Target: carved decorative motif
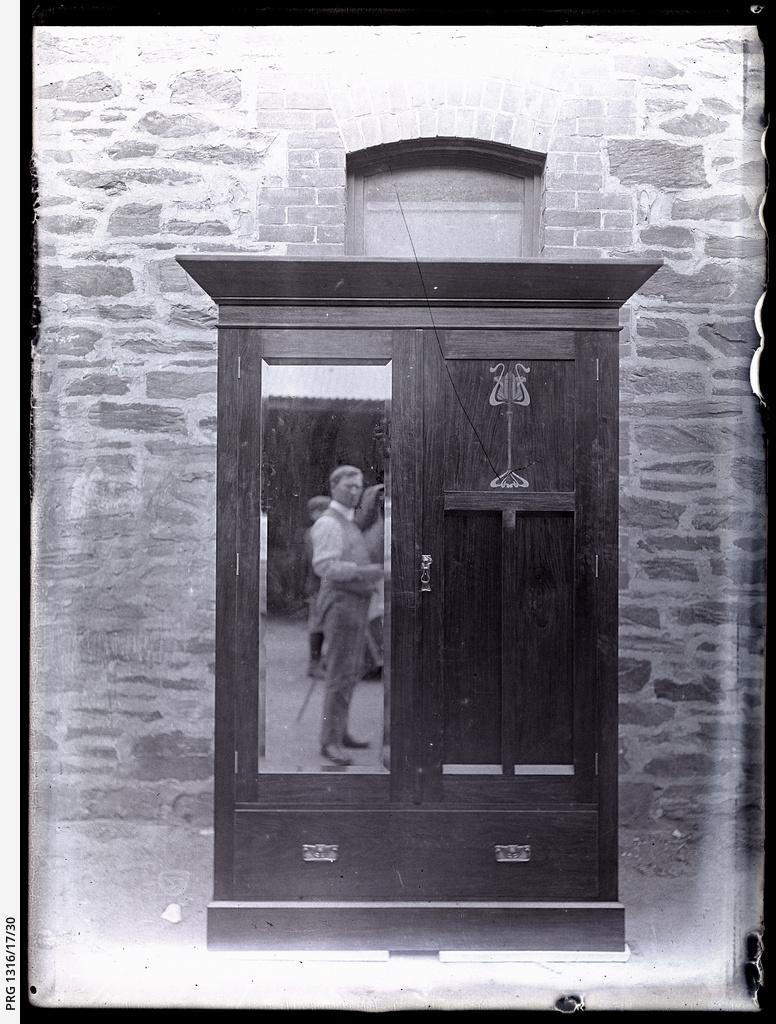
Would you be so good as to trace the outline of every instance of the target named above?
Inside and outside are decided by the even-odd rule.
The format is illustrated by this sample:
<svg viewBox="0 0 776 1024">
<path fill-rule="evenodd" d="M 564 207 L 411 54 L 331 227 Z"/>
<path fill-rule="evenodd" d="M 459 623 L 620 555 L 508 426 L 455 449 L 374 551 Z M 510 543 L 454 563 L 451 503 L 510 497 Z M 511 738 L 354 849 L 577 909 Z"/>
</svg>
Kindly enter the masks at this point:
<svg viewBox="0 0 776 1024">
<path fill-rule="evenodd" d="M 515 405 L 526 406 L 530 405 L 530 396 L 526 387 L 526 378 L 521 373 L 526 374 L 530 372 L 530 368 L 519 362 L 515 362 L 511 371 L 506 368 L 506 364 L 502 362 L 490 367 L 490 372 L 496 374 L 488 402 L 492 406 L 506 405 L 507 433 L 507 469 L 490 482 L 490 488 L 520 488 L 530 486 L 529 481 L 515 472 L 512 467 L 512 429 L 513 409 Z"/>
</svg>

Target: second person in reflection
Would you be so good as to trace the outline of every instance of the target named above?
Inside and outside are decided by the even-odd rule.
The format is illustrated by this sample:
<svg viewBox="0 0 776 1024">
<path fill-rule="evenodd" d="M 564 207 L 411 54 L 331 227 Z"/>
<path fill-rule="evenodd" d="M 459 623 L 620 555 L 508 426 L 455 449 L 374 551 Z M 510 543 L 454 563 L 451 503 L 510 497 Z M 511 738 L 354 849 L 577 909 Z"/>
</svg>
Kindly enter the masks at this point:
<svg viewBox="0 0 776 1024">
<path fill-rule="evenodd" d="M 362 674 L 370 603 L 384 574 L 384 566 L 371 560 L 364 536 L 353 518 L 364 488 L 362 471 L 355 466 L 341 465 L 332 472 L 329 479 L 331 499 L 329 506 L 311 528 L 310 536 L 313 548 L 312 566 L 321 583 L 318 599 L 318 611 L 326 645 L 326 684 L 320 741 L 322 756 L 338 767 L 353 763 L 346 750 L 368 747 L 368 743 L 352 738 L 348 731 L 348 715 L 354 688 Z"/>
</svg>

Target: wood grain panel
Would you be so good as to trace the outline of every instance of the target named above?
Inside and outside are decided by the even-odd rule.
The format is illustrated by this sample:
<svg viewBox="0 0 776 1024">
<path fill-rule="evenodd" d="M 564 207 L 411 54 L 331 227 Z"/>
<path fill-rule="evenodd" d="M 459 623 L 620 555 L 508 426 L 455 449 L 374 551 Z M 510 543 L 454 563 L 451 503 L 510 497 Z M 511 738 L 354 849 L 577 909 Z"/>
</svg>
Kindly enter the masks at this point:
<svg viewBox="0 0 776 1024">
<path fill-rule="evenodd" d="M 489 491 L 446 491 L 444 499 L 445 510 L 474 511 L 491 510 L 495 511 L 538 512 L 575 511 L 575 496 L 573 491 L 550 492 L 532 492 L 524 490 L 495 490 Z"/>
<path fill-rule="evenodd" d="M 598 896 L 597 869 L 597 816 L 595 812 L 557 810 L 550 812 L 391 810 L 373 812 L 340 810 L 289 810 L 238 812 L 236 816 L 235 899 L 368 899 L 476 899 L 486 892 L 489 899 L 592 899 Z M 532 854 L 527 862 L 503 863 L 495 860 L 495 845 L 530 845 Z M 337 859 L 332 862 L 305 862 L 302 857 L 302 844 L 337 845 Z"/>
<path fill-rule="evenodd" d="M 389 902 L 283 903 L 279 901 L 262 903 L 214 902 L 208 906 L 207 941 L 209 949 L 319 950 L 334 949 L 408 951 L 467 950 L 530 950 L 607 951 L 625 953 L 624 907 L 616 903 L 454 902 L 395 901 Z"/>
<path fill-rule="evenodd" d="M 446 805 L 480 807 L 493 807 L 543 809 L 550 807 L 567 807 L 574 803 L 573 778 L 568 776 L 518 777 L 511 775 L 493 776 L 486 779 L 474 777 L 444 776 L 442 783 L 442 801 Z"/>
<path fill-rule="evenodd" d="M 503 644 L 511 646 L 512 654 L 515 729 L 515 764 L 569 763 L 573 761 L 574 667 L 574 519 L 568 514 L 541 515 L 516 516 L 513 549 L 504 564 L 513 581 L 512 600 L 505 610 Z M 504 685 L 505 697 L 508 692 L 506 679 Z"/>
<path fill-rule="evenodd" d="M 594 701 L 590 701 L 584 709 L 590 721 L 598 716 L 598 790 L 601 809 L 600 867 L 602 890 L 616 898 L 618 887 L 618 784 L 618 520 L 619 502 L 618 413 L 619 391 L 618 350 L 598 335 L 580 337 L 580 351 L 598 360 L 598 407 L 596 443 L 593 449 L 597 487 L 596 509 L 599 559 L 596 586 L 596 656 L 597 686 Z M 587 726 L 590 737 L 594 739 L 596 730 Z M 583 746 L 582 755 L 591 755 Z"/>
<path fill-rule="evenodd" d="M 444 576 L 442 580 L 444 608 L 444 636 L 442 678 L 444 691 L 444 726 L 443 755 L 445 763 L 487 764 L 501 761 L 500 717 L 501 705 L 500 627 L 501 605 L 501 518 L 498 512 L 475 514 L 446 514 L 444 518 Z"/>
<path fill-rule="evenodd" d="M 420 624 L 417 604 L 419 596 L 417 590 L 421 499 L 419 483 L 421 469 L 417 441 L 422 429 L 421 379 L 419 341 L 414 331 L 397 332 L 393 335 L 392 398 L 390 417 L 390 465 L 392 510 L 391 521 L 391 604 L 390 697 L 392 796 L 397 801 L 410 800 L 416 783 L 417 711 L 420 687 L 417 672 Z"/>
<path fill-rule="evenodd" d="M 239 766 L 237 799 L 249 799 L 255 794 L 258 765 L 259 648 L 260 622 L 259 582 L 260 560 L 260 510 L 261 410 L 259 398 L 261 391 L 261 356 L 257 332 L 250 332 L 240 338 L 240 377 L 238 381 L 239 428 L 237 526 L 237 548 L 240 554 L 240 574 L 236 579 L 235 677 L 236 681 L 235 705 Z"/>
<path fill-rule="evenodd" d="M 573 359 L 575 354 L 574 333 L 570 332 L 547 331 L 534 332 L 465 330 L 445 331 L 441 338 L 445 355 L 449 359 L 517 359 L 522 361 L 543 359 L 558 360 Z"/>
<path fill-rule="evenodd" d="M 445 389 L 445 488 L 449 490 L 484 491 L 492 494 L 491 481 L 507 469 L 507 432 L 509 428 L 506 405 L 490 406 L 489 401 L 501 365 L 510 372 L 513 363 L 492 363 L 487 360 L 447 361 L 448 377 L 442 382 Z M 539 360 L 525 363 L 528 372 L 523 373 L 531 403 L 526 406 L 513 405 L 512 436 L 512 469 L 529 483 L 528 491 L 573 491 L 574 484 L 574 367 L 572 362 Z"/>
<path fill-rule="evenodd" d="M 554 308 L 526 308 L 488 305 L 478 308 L 476 303 L 429 308 L 427 303 L 374 306 L 362 305 L 355 307 L 339 306 L 334 310 L 326 304 L 297 304 L 221 305 L 219 311 L 219 327 L 238 327 L 330 328 L 334 322 L 339 330 L 374 328 L 406 328 L 433 329 L 469 327 L 479 330 L 509 328 L 537 331 L 547 329 L 620 331 L 618 309 Z"/>
<path fill-rule="evenodd" d="M 235 798 L 234 754 L 235 748 L 235 657 L 236 581 L 235 574 L 237 505 L 238 501 L 238 439 L 237 360 L 242 332 L 219 332 L 218 355 L 216 546 L 216 629 L 214 783 L 215 831 L 214 890 L 216 898 L 229 898 L 232 892 L 233 858 L 233 809 Z"/>
<path fill-rule="evenodd" d="M 360 359 L 390 358 L 392 347 L 392 335 L 390 331 L 292 330 L 266 329 L 261 331 L 262 354 L 266 359 L 277 358 L 331 359 L 342 358 L 351 363 Z"/>
<path fill-rule="evenodd" d="M 600 572 L 602 511 L 601 474 L 599 431 L 601 392 L 599 353 L 596 337 L 579 334 L 577 339 L 576 414 L 577 510 L 575 517 L 575 638 L 576 664 L 575 669 L 577 693 L 574 728 L 575 794 L 579 800 L 593 799 L 598 793 L 598 779 L 595 774 L 595 755 L 599 748 L 596 725 L 598 674 L 598 641 L 600 614 L 598 603 L 601 589 L 595 572 Z"/>
<path fill-rule="evenodd" d="M 420 703 L 420 722 L 417 765 L 418 785 L 415 795 L 416 800 L 434 801 L 440 799 L 443 761 L 444 687 L 442 673 L 444 642 L 444 606 L 442 582 L 446 574 L 444 527 L 444 475 L 445 441 L 449 427 L 444 418 L 446 387 L 444 361 L 435 333 L 424 332 L 422 336 L 423 383 L 422 475 L 417 482 L 422 486 L 423 506 L 420 553 L 433 557 L 431 576 L 431 592 L 420 593 L 418 606 L 421 619 L 419 659 Z"/>
<path fill-rule="evenodd" d="M 618 307 L 662 265 L 637 259 L 547 260 L 540 257 L 496 260 L 335 256 L 325 258 L 223 254 L 177 256 L 178 262 L 210 296 L 220 303 L 227 302 L 314 299 L 338 303 L 349 300 L 386 302 L 394 299 L 444 303 L 449 300 L 498 302 L 515 301 L 533 305 L 543 303 Z"/>
</svg>

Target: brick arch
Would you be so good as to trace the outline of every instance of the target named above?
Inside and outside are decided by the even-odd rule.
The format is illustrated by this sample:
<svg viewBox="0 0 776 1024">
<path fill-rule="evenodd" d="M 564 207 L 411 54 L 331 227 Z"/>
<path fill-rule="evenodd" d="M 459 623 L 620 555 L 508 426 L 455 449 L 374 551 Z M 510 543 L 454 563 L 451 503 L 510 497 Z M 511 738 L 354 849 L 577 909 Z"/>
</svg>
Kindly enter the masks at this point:
<svg viewBox="0 0 776 1024">
<path fill-rule="evenodd" d="M 403 169 L 427 169 L 431 167 L 445 167 L 457 170 L 472 168 L 514 176 L 520 180 L 523 203 L 523 229 L 520 237 L 521 255 L 530 256 L 539 254 L 541 243 L 541 187 L 546 155 L 492 141 L 448 136 L 435 136 L 430 138 L 413 138 L 352 151 L 346 154 L 347 201 L 345 236 L 347 251 L 357 255 L 365 252 L 365 183 L 372 174 L 383 172 L 397 172 Z"/>
<path fill-rule="evenodd" d="M 357 86 L 343 84 L 338 87 L 330 85 L 329 96 L 336 123 L 347 153 L 395 142 L 440 137 L 467 139 L 498 143 L 546 155 L 550 133 L 558 114 L 562 93 L 545 85 L 526 81 L 481 77 L 465 83 L 451 82 L 441 85 L 430 80 L 411 83 L 401 82 L 386 86 L 363 81 Z"/>
</svg>

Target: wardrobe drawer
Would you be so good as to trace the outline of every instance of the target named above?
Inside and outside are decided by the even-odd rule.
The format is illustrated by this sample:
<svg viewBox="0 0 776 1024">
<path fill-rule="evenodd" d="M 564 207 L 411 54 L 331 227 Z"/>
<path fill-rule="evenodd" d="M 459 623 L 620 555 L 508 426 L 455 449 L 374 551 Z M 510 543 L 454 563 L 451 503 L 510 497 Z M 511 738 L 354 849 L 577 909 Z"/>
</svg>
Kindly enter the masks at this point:
<svg viewBox="0 0 776 1024">
<path fill-rule="evenodd" d="M 235 826 L 235 899 L 435 899 L 518 900 L 595 899 L 598 893 L 597 813 L 590 811 L 482 811 L 410 810 L 361 811 L 277 810 L 237 811 Z"/>
</svg>

